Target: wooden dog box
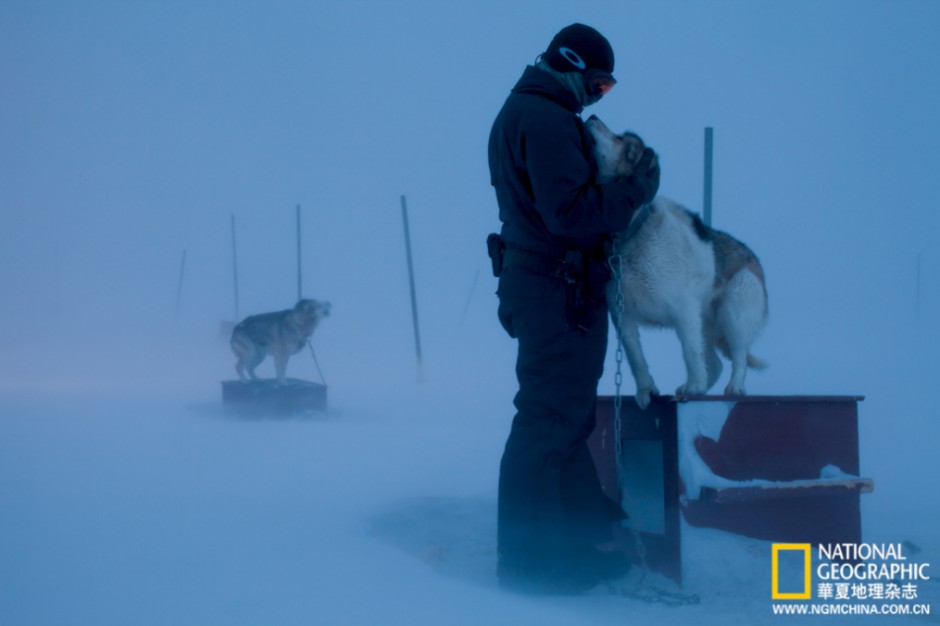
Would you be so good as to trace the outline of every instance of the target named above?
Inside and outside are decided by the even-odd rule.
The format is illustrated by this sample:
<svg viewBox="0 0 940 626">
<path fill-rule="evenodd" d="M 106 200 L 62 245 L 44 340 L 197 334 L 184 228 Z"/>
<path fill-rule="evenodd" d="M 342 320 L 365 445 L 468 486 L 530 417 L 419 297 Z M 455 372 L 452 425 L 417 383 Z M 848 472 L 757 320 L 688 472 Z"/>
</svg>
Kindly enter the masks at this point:
<svg viewBox="0 0 940 626">
<path fill-rule="evenodd" d="M 236 380 L 222 381 L 222 404 L 226 410 L 242 414 L 283 416 L 294 415 L 309 411 L 325 412 L 327 407 L 327 387 L 322 384 L 288 377 L 283 385 L 272 379 L 246 381 Z"/>
<path fill-rule="evenodd" d="M 859 477 L 858 429 L 857 396 L 753 396 L 729 398 L 724 396 L 656 397 L 644 412 L 631 396 L 622 398 L 621 429 L 623 488 L 618 487 L 614 432 L 614 398 L 598 397 L 596 427 L 589 444 L 604 491 L 630 514 L 629 524 L 640 533 L 649 567 L 681 582 L 681 514 L 691 526 L 712 527 L 755 538 L 787 543 L 861 543 L 860 494 L 873 490 L 873 481 Z M 623 549 L 637 558 L 632 532 L 621 528 Z"/>
</svg>

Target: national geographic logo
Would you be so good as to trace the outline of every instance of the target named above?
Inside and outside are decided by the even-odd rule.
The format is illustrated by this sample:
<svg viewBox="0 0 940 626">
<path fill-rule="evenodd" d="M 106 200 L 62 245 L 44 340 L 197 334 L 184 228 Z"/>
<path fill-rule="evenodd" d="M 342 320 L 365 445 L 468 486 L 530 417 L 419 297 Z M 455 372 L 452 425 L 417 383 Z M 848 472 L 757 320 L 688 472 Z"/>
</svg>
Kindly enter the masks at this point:
<svg viewBox="0 0 940 626">
<path fill-rule="evenodd" d="M 815 569 L 813 562 L 813 545 L 806 543 L 774 543 L 772 547 L 772 583 L 771 596 L 773 600 L 810 600 L 814 598 L 825 601 L 909 601 L 918 599 L 918 584 L 930 580 L 928 563 L 910 561 L 902 543 L 885 544 L 818 544 Z M 812 578 L 815 571 L 816 585 Z"/>
<path fill-rule="evenodd" d="M 812 559 L 811 555 L 812 547 L 809 543 L 799 544 L 772 544 L 772 600 L 807 600 L 812 598 L 811 580 L 812 576 Z M 781 552 L 788 552 L 798 557 L 802 554 L 803 563 L 802 590 L 796 591 L 780 592 L 780 558 Z"/>
</svg>

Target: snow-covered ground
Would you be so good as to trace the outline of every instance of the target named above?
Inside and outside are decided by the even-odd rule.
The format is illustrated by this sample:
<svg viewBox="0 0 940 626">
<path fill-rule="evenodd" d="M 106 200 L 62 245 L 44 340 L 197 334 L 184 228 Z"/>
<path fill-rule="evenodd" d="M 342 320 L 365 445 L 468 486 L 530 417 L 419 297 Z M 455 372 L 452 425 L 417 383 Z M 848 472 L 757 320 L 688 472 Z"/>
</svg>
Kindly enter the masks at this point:
<svg viewBox="0 0 940 626">
<path fill-rule="evenodd" d="M 0 620 L 12 626 L 75 625 L 512 624 L 735 624 L 818 623 L 807 617 L 773 617 L 770 598 L 770 544 L 708 529 L 683 528 L 686 585 L 680 590 L 654 575 L 646 583 L 698 598 L 697 605 L 670 607 L 618 596 L 603 588 L 576 598 L 534 598 L 505 593 L 495 581 L 495 490 L 499 457 L 508 426 L 512 381 L 498 381 L 502 367 L 492 371 L 415 383 L 410 371 L 390 375 L 367 387 L 332 381 L 328 413 L 289 417 L 237 417 L 224 413 L 216 379 L 154 383 L 143 380 L 111 388 L 104 382 L 71 388 L 62 381 L 3 388 L 0 403 Z M 939 561 L 936 496 L 909 499 L 909 510 L 879 509 L 877 492 L 864 498 L 866 541 L 909 541 L 923 549 L 920 560 Z M 225 378 L 231 360 L 220 343 L 212 363 Z M 313 372 L 312 363 L 302 354 L 293 363 L 296 374 Z M 938 584 L 920 587 L 938 611 Z M 937 623 L 936 611 L 929 619 L 904 618 L 904 623 Z M 617 587 L 632 591 L 637 572 Z M 897 618 L 878 617 L 870 623 L 896 623 Z"/>
</svg>

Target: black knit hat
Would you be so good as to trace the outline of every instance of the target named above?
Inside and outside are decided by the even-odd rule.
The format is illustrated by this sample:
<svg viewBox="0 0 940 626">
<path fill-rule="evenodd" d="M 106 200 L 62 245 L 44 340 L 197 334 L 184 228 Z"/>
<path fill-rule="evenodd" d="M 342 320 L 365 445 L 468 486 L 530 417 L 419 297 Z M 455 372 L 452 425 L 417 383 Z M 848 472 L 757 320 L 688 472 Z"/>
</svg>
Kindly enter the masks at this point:
<svg viewBox="0 0 940 626">
<path fill-rule="evenodd" d="M 561 72 L 584 71 L 590 69 L 598 69 L 608 73 L 614 72 L 614 56 L 613 51 L 607 39 L 596 30 L 583 24 L 576 23 L 564 28 L 555 35 L 542 57 L 554 70 Z"/>
</svg>

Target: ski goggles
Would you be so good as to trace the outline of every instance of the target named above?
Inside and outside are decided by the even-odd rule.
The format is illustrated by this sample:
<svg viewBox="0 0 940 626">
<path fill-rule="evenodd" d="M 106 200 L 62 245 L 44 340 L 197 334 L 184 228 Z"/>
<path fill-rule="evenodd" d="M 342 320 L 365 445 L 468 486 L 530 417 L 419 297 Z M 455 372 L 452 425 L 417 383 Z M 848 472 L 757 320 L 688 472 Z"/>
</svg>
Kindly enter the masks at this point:
<svg viewBox="0 0 940 626">
<path fill-rule="evenodd" d="M 617 82 L 615 78 L 608 72 L 594 68 L 584 71 L 584 80 L 590 95 L 599 97 L 609 92 Z"/>
<path fill-rule="evenodd" d="M 557 54 L 561 56 L 572 65 L 583 73 L 585 84 L 590 96 L 599 97 L 610 91 L 617 82 L 614 78 L 611 73 L 597 68 L 588 68 L 584 59 L 573 50 L 567 47 L 562 47 L 558 49 Z"/>
</svg>

